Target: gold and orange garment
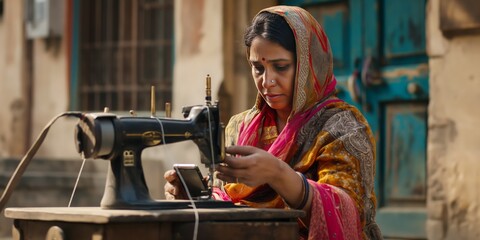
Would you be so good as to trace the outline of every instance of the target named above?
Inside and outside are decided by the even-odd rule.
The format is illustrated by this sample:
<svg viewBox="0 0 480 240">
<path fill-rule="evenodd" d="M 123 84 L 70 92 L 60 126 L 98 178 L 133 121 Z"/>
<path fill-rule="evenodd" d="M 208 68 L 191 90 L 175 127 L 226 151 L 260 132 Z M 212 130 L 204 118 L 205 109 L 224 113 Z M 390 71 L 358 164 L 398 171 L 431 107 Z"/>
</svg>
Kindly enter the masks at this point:
<svg viewBox="0 0 480 240">
<path fill-rule="evenodd" d="M 304 125 L 298 129 L 293 146 L 289 152 L 286 162 L 295 170 L 304 173 L 315 190 L 312 206 L 309 233 L 309 239 L 335 239 L 343 239 L 357 239 L 349 236 L 355 235 L 353 226 L 359 225 L 364 239 L 373 239 L 380 235 L 377 225 L 374 221 L 376 200 L 373 188 L 375 149 L 374 138 L 366 120 L 356 108 L 342 101 L 332 101 L 320 110 Z M 252 188 L 242 184 L 230 183 L 225 186 L 225 191 L 232 201 L 254 207 L 263 208 L 286 208 L 284 200 L 267 185 Z M 238 143 L 238 132 L 249 112 L 245 112 L 232 117 L 226 129 L 227 146 Z M 261 145 L 270 147 L 278 136 L 275 125 L 267 125 L 259 129 Z M 342 227 L 336 230 L 328 230 L 328 218 L 332 218 L 333 223 Z M 328 196 L 322 197 L 321 193 Z M 348 206 L 354 206 L 353 210 Z"/>
</svg>

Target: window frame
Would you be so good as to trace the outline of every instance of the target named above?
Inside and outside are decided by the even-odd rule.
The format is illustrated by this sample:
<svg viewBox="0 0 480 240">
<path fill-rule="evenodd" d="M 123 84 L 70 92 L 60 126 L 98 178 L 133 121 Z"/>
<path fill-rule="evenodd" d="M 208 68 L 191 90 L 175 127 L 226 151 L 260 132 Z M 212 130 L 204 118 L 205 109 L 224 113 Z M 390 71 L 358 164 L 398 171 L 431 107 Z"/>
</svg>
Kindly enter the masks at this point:
<svg viewBox="0 0 480 240">
<path fill-rule="evenodd" d="M 150 86 L 156 86 L 156 108 L 162 111 L 166 102 L 170 102 L 173 97 L 174 30 L 174 0 L 135 0 L 127 1 L 103 0 L 87 1 L 97 5 L 118 5 L 118 12 L 105 8 L 98 8 L 100 12 L 97 16 L 101 16 L 106 22 L 116 28 L 117 37 L 103 42 L 105 46 L 100 46 L 102 39 L 98 42 L 85 42 L 86 33 L 82 35 L 82 27 L 92 31 L 97 30 L 97 35 L 91 34 L 96 37 L 107 34 L 99 32 L 102 30 L 84 26 L 89 23 L 82 22 L 82 8 L 89 4 L 84 0 L 73 0 L 69 10 L 71 18 L 70 58 L 69 70 L 70 84 L 70 102 L 69 106 L 70 110 L 91 111 L 102 111 L 105 106 L 114 111 L 125 112 L 131 110 L 138 112 L 148 111 L 150 107 Z M 98 77 L 92 82 L 95 86 L 86 86 L 86 82 L 93 67 L 88 65 L 90 61 L 94 61 L 100 72 L 116 76 Z M 90 56 L 90 60 L 86 59 L 88 55 L 85 49 L 86 44 L 97 45 L 91 52 L 97 51 L 102 48 L 107 52 L 103 63 L 110 62 L 101 66 L 102 61 L 95 57 Z M 119 82 L 124 75 L 120 62 L 109 61 L 124 57 L 121 61 L 131 64 L 135 72 L 130 74 L 129 83 Z M 131 12 L 132 16 L 129 24 L 125 24 L 125 16 L 120 16 L 128 3 L 133 7 Z M 152 18 L 163 19 L 163 23 L 169 23 L 166 28 L 155 25 L 156 21 L 145 19 L 149 13 Z M 118 47 L 116 54 L 121 54 L 131 50 L 130 56 L 113 56 L 108 54 L 114 54 L 114 50 L 105 50 L 108 43 L 113 48 Z M 121 95 L 129 100 L 120 103 L 119 97 L 113 97 L 113 95 Z M 117 35 L 124 34 L 128 31 L 132 34 L 129 39 Z M 94 102 L 89 96 L 86 100 L 87 94 L 97 94 L 97 98 Z M 110 13 L 110 17 L 100 11 L 105 10 Z M 110 80 L 111 82 L 98 83 L 99 80 Z M 99 25 L 91 22 L 90 26 L 96 27 Z M 154 76 L 147 79 L 147 73 Z M 122 29 L 126 32 L 120 34 Z M 109 100 L 98 100 L 102 98 Z M 164 10 L 161 15 L 160 10 Z M 150 25 L 151 29 L 147 29 Z"/>
</svg>

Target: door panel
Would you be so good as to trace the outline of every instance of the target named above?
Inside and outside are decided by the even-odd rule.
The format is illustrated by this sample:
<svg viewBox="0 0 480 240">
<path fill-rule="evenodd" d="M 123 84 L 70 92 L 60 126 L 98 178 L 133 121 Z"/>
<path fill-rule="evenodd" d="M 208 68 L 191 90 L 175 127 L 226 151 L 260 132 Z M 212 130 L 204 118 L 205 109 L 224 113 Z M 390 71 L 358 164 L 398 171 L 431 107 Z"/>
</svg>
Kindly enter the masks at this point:
<svg viewBox="0 0 480 240">
<path fill-rule="evenodd" d="M 308 10 L 322 25 L 329 38 L 334 58 L 334 72 L 338 82 L 338 96 L 360 109 L 369 122 L 377 142 L 377 159 L 375 189 L 378 201 L 377 220 L 383 235 L 388 238 L 406 238 L 425 239 L 426 205 L 426 146 L 429 90 L 428 81 L 428 65 L 425 47 L 425 10 L 426 0 L 314 0 L 307 1 L 294 0 L 279 3 L 301 6 Z"/>
<path fill-rule="evenodd" d="M 425 172 L 421 171 L 416 171 L 416 169 L 426 169 L 425 162 L 426 136 L 423 130 L 426 129 L 426 115 L 427 105 L 424 103 L 410 103 L 390 103 L 385 105 L 386 129 L 385 136 L 386 144 L 385 148 L 386 156 L 384 169 L 385 173 L 385 205 L 395 206 L 396 205 L 401 206 L 408 202 L 411 205 L 421 205 L 425 202 L 426 198 Z"/>
<path fill-rule="evenodd" d="M 384 56 L 389 65 L 394 59 L 406 58 L 407 57 L 426 56 L 425 51 L 425 2 L 417 0 L 404 0 L 400 1 L 397 0 L 393 1 L 384 1 L 382 20 L 384 24 L 382 37 Z"/>
</svg>

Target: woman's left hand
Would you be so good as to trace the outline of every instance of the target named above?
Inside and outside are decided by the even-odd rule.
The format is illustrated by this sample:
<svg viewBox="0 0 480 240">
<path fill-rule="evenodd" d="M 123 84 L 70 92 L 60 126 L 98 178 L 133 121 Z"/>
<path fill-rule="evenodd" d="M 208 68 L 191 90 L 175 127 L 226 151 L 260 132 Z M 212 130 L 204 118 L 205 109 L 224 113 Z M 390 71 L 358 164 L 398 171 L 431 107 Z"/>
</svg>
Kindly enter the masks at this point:
<svg viewBox="0 0 480 240">
<path fill-rule="evenodd" d="M 219 173 L 218 173 L 217 177 L 222 180 L 227 182 L 234 183 L 236 182 L 245 184 L 252 187 L 270 183 L 276 179 L 281 172 L 280 170 L 285 163 L 268 152 L 256 147 L 250 146 L 231 146 L 226 149 L 227 155 L 224 162 L 226 164 L 221 164 L 217 169 Z"/>
</svg>

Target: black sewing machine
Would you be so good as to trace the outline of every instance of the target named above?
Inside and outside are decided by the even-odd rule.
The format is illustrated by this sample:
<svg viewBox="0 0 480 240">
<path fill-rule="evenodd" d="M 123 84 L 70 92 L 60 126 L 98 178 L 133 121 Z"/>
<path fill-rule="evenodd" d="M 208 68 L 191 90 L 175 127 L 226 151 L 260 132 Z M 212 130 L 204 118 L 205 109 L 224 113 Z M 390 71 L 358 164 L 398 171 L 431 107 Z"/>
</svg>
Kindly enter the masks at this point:
<svg viewBox="0 0 480 240">
<path fill-rule="evenodd" d="M 185 119 L 160 118 L 155 116 L 155 101 L 154 91 L 152 87 L 152 112 L 151 117 L 119 116 L 108 112 L 84 114 L 76 126 L 76 146 L 79 153 L 83 154 L 85 158 L 98 158 L 110 160 L 110 167 L 108 172 L 104 195 L 101 201 L 101 207 L 109 209 L 159 209 L 188 208 L 191 202 L 187 200 L 153 200 L 150 196 L 142 168 L 141 153 L 145 148 L 183 141 L 192 140 L 199 148 L 201 155 L 201 161 L 210 171 L 210 180 L 212 180 L 213 172 L 213 166 L 221 162 L 225 155 L 224 132 L 223 124 L 219 121 L 219 103 L 211 104 L 210 76 L 207 76 L 206 99 L 206 104 L 182 108 Z M 196 207 L 226 207 L 233 206 L 231 202 L 215 201 L 210 199 L 211 193 L 211 187 L 208 194 L 202 199 L 195 200 Z"/>
<path fill-rule="evenodd" d="M 198 234 L 198 239 L 220 239 L 230 234 L 235 239 L 249 239 L 253 237 L 265 239 L 298 239 L 298 226 L 296 219 L 305 215 L 303 211 L 295 210 L 248 208 L 239 208 L 231 202 L 211 200 L 211 184 L 207 185 L 206 197 L 193 200 L 155 200 L 150 197 L 142 168 L 141 153 L 143 149 L 154 146 L 182 141 L 191 140 L 200 148 L 201 162 L 213 172 L 213 166 L 223 160 L 225 153 L 223 127 L 219 120 L 219 104 L 211 104 L 209 76 L 207 79 L 207 95 L 205 105 L 183 108 L 184 119 L 171 119 L 167 110 L 167 118 L 156 118 L 153 102 L 151 117 L 118 116 L 107 111 L 100 113 L 67 112 L 55 117 L 46 127 L 21 161 L 10 180 L 0 200 L 0 211 L 3 209 L 15 187 L 19 182 L 23 173 L 43 141 L 50 127 L 59 117 L 66 116 L 80 118 L 76 128 L 76 149 L 86 158 L 106 159 L 110 162 L 104 194 L 100 207 L 8 208 L 5 212 L 5 216 L 14 220 L 12 234 L 14 239 L 130 239 L 136 238 L 147 239 L 190 239 Z M 196 211 L 193 206 L 200 208 L 215 208 Z M 183 211 L 169 210 L 163 209 L 183 209 Z M 154 98 L 152 90 L 152 103 Z"/>
</svg>

